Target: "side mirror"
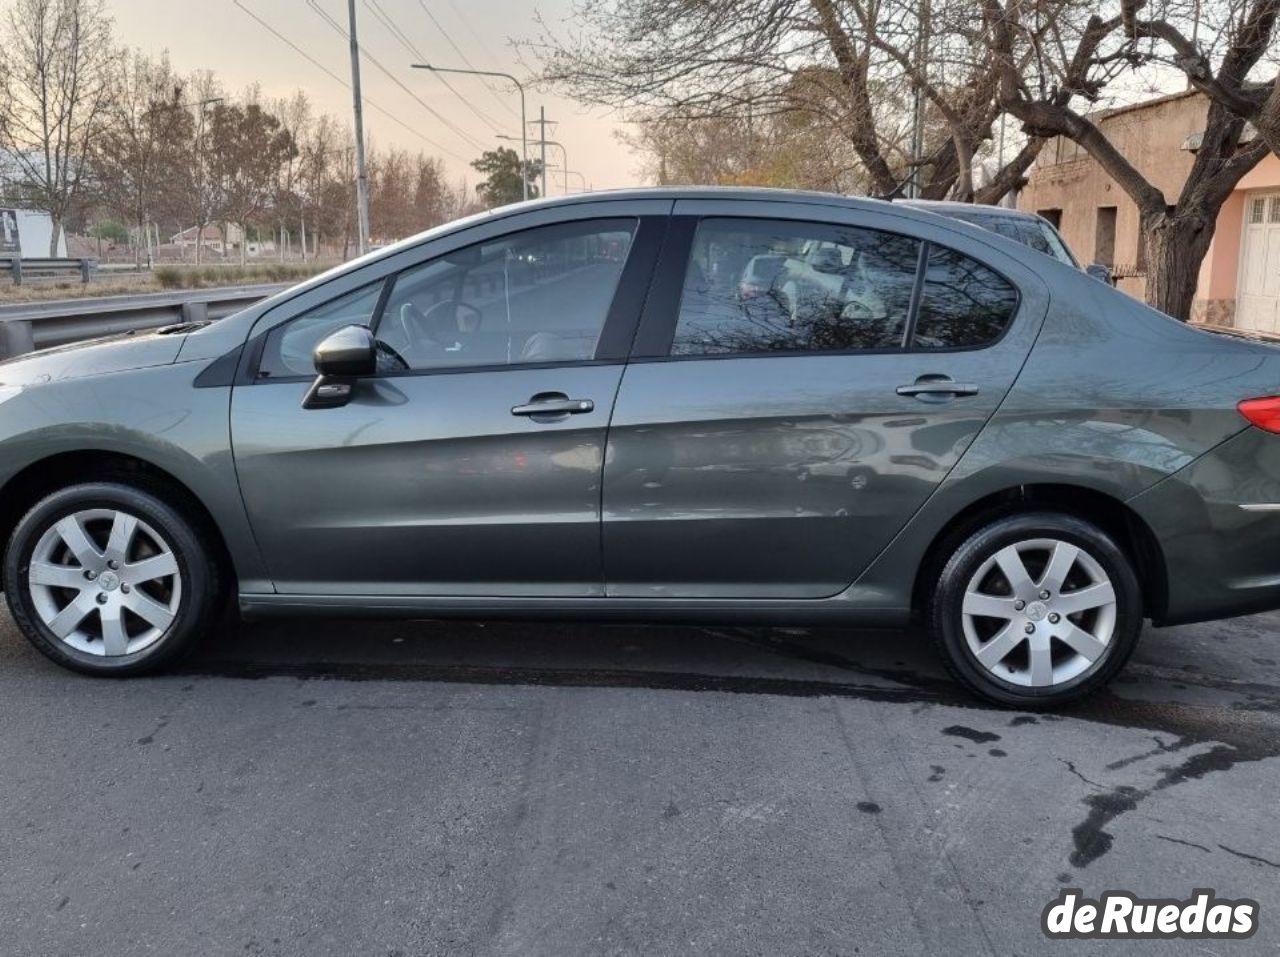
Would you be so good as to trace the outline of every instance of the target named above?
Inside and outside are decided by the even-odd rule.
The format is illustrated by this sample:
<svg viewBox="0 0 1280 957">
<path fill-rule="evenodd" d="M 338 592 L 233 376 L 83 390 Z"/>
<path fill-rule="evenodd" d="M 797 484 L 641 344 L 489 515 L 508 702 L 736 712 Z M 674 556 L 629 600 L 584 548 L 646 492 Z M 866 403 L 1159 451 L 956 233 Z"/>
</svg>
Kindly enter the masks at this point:
<svg viewBox="0 0 1280 957">
<path fill-rule="evenodd" d="M 1094 263 L 1089 265 L 1085 268 L 1085 272 L 1092 277 L 1100 281 L 1109 285 L 1113 285 L 1113 279 L 1111 267 L 1101 263 Z"/>
<path fill-rule="evenodd" d="M 349 402 L 357 379 L 376 376 L 377 366 L 377 349 L 375 337 L 368 328 L 360 325 L 349 325 L 330 334 L 316 346 L 313 355 L 317 375 L 302 404 L 305 409 L 317 409 L 341 407 Z"/>
</svg>

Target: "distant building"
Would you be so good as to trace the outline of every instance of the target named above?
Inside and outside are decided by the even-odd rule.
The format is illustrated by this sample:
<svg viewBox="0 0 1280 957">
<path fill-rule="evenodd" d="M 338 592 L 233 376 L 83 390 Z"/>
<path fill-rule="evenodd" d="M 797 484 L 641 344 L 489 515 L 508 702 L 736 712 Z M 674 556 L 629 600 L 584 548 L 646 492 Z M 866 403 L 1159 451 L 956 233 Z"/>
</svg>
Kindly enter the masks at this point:
<svg viewBox="0 0 1280 957">
<path fill-rule="evenodd" d="M 232 251 L 238 249 L 243 237 L 241 228 L 234 224 L 217 225 L 211 224 L 199 231 L 201 247 L 225 256 Z M 184 250 L 195 246 L 197 242 L 197 227 L 192 226 L 172 236 L 168 242 Z"/>
<path fill-rule="evenodd" d="M 1270 153 L 1237 187 L 1220 212 L 1213 241 L 1201 267 L 1192 320 L 1280 335 L 1280 157 Z M 1113 267 L 1119 287 L 1140 299 L 1145 294 L 1146 248 L 1136 204 L 1077 143 L 1059 136 L 1046 144 L 1017 200 L 1019 208 L 1037 212 L 1056 224 L 1079 257 Z M 1182 189 L 1203 133 L 1209 102 L 1198 92 L 1188 91 L 1097 114 L 1093 120 L 1129 161 L 1173 202 Z"/>
</svg>

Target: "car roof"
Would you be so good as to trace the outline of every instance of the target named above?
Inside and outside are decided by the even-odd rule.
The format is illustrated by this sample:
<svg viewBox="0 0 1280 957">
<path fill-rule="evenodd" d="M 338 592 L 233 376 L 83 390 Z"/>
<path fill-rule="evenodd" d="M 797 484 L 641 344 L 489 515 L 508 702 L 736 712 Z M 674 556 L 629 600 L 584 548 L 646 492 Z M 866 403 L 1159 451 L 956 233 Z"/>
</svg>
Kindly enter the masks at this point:
<svg viewBox="0 0 1280 957">
<path fill-rule="evenodd" d="M 582 203 L 625 200 L 687 200 L 708 199 L 813 203 L 838 206 L 854 209 L 872 209 L 883 210 L 893 205 L 890 201 L 863 197 L 853 197 L 830 192 L 760 187 L 712 186 L 671 187 L 659 186 L 603 190 L 535 200 L 496 208 L 494 212 L 518 208 L 549 207 Z"/>
<path fill-rule="evenodd" d="M 894 200 L 895 205 L 937 213 L 941 215 L 958 217 L 967 216 L 998 217 L 1011 219 L 1038 220 L 1043 218 L 1032 212 L 1009 207 L 953 201 L 914 199 Z"/>
</svg>

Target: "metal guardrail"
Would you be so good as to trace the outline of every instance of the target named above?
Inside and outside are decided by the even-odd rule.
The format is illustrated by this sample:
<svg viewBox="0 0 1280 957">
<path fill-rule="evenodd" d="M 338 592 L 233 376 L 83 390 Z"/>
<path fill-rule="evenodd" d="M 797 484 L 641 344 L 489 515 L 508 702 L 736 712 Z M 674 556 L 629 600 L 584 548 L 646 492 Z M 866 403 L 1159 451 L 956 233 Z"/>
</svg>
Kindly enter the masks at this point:
<svg viewBox="0 0 1280 957">
<path fill-rule="evenodd" d="M 0 359 L 82 340 L 134 330 L 158 328 L 177 323 L 222 318 L 290 287 L 292 283 L 281 283 L 152 294 L 60 300 L 26 303 L 0 307 Z"/>
<path fill-rule="evenodd" d="M 20 285 L 26 280 L 57 279 L 73 276 L 79 278 L 82 283 L 89 283 L 98 269 L 98 260 L 91 258 L 39 258 L 15 256 L 2 256 L 0 260 L 0 270 L 8 272 L 14 285 Z"/>
</svg>

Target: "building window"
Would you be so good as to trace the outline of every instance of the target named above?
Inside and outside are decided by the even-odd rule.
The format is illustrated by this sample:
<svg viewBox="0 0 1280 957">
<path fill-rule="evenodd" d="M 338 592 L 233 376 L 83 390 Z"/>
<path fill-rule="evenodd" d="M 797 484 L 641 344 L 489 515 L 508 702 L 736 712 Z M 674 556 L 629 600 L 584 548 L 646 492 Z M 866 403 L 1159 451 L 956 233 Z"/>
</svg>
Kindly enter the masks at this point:
<svg viewBox="0 0 1280 957">
<path fill-rule="evenodd" d="M 1266 202 L 1265 198 L 1256 198 L 1251 201 L 1249 221 L 1250 224 L 1259 224 L 1265 222 Z"/>
<path fill-rule="evenodd" d="M 1280 196 L 1273 196 L 1270 201 L 1270 214 L 1269 221 L 1273 223 L 1280 223 Z"/>
<path fill-rule="evenodd" d="M 1106 206 L 1097 208 L 1094 261 L 1109 266 L 1113 266 L 1115 262 L 1115 246 L 1117 222 L 1117 206 Z"/>
<path fill-rule="evenodd" d="M 1062 210 L 1059 208 L 1054 209 L 1046 209 L 1036 210 L 1039 215 L 1052 224 L 1055 229 L 1061 229 Z"/>
</svg>

